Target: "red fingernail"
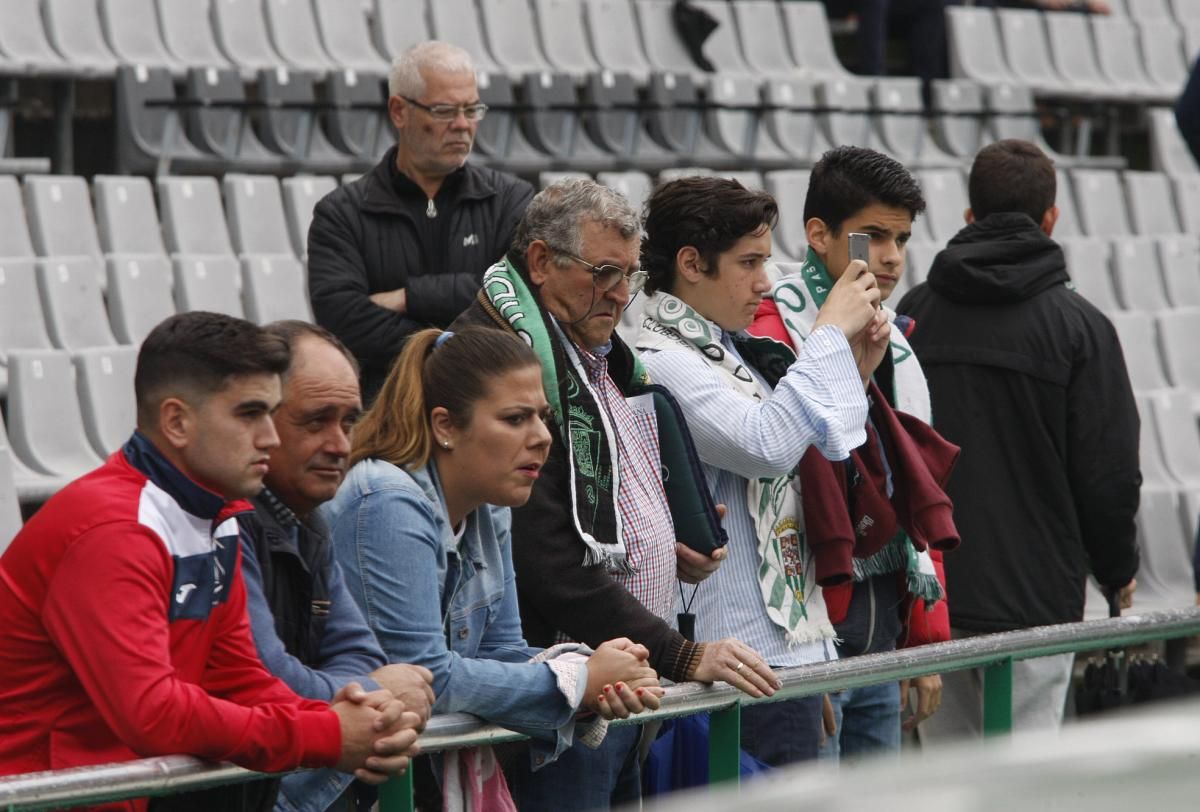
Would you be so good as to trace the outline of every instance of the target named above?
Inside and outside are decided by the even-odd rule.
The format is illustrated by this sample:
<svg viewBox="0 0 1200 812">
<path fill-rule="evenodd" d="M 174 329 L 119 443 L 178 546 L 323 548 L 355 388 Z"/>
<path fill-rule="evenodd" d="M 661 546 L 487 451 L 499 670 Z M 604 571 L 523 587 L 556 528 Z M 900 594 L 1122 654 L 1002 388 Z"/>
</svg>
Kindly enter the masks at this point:
<svg viewBox="0 0 1200 812">
<path fill-rule="evenodd" d="M 639 688 L 635 692 L 638 697 L 641 697 L 643 694 L 643 689 Z"/>
<path fill-rule="evenodd" d="M 617 683 L 616 686 L 617 690 L 624 690 L 624 686 L 625 687 L 623 683 Z"/>
<path fill-rule="evenodd" d="M 606 697 L 602 694 L 598 696 L 598 701 L 602 702 L 606 702 L 607 701 Z"/>
<path fill-rule="evenodd" d="M 606 693 L 611 692 L 612 689 L 611 686 L 606 685 L 603 689 Z"/>
</svg>

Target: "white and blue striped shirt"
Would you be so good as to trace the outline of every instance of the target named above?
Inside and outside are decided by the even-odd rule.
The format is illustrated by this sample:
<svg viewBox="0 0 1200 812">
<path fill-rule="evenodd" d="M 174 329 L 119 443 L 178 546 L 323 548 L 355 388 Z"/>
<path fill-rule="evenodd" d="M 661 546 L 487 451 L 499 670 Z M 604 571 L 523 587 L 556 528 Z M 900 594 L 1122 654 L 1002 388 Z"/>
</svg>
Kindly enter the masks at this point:
<svg viewBox="0 0 1200 812">
<path fill-rule="evenodd" d="M 758 402 L 732 389 L 716 369 L 695 353 L 684 350 L 644 351 L 641 357 L 654 382 L 665 386 L 680 403 L 715 500 L 728 508 L 723 524 L 729 536 L 729 556 L 718 571 L 701 584 L 691 609 L 696 616 L 696 638 L 700 641 L 734 637 L 755 648 L 772 667 L 786 667 L 837 658 L 832 640 L 789 647 L 784 631 L 767 617 L 759 584 L 757 538 L 747 499 L 747 480 L 751 477 L 780 477 L 793 469 L 810 446 L 815 445 L 830 460 L 844 459 L 866 439 L 867 401 L 850 346 L 839 329 L 829 324 L 813 332 L 769 399 Z M 741 359 L 728 335 L 710 321 L 710 327 L 725 348 Z"/>
</svg>

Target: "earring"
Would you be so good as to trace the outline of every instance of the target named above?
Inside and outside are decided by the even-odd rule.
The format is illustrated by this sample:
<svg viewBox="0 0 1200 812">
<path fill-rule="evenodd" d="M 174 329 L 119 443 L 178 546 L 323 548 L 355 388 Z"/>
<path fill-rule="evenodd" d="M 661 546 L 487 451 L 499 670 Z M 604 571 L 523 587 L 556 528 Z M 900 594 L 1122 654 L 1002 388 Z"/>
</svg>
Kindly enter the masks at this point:
<svg viewBox="0 0 1200 812">
<path fill-rule="evenodd" d="M 443 440 L 441 444 L 445 449 L 449 449 L 450 445 L 449 441 L 445 440 Z"/>
</svg>

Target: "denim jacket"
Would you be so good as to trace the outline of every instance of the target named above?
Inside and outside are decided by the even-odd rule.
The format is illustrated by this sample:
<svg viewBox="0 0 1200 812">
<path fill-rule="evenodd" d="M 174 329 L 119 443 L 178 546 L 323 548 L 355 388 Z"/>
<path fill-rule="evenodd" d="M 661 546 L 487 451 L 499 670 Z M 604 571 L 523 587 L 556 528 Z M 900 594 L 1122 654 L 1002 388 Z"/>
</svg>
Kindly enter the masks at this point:
<svg viewBox="0 0 1200 812">
<path fill-rule="evenodd" d="M 560 689 L 558 680 L 549 665 L 527 662 L 540 651 L 528 646 L 522 636 L 511 555 L 509 509 L 484 505 L 467 517 L 465 531 L 457 546 L 434 463 L 412 472 L 373 458 L 354 465 L 334 498 L 320 509 L 332 533 L 335 554 L 350 590 L 391 662 L 420 664 L 434 673 L 435 713 L 466 712 L 553 744 L 555 755 L 571 744 L 575 711 L 581 703 L 586 685 L 585 665 L 569 700 Z"/>
</svg>

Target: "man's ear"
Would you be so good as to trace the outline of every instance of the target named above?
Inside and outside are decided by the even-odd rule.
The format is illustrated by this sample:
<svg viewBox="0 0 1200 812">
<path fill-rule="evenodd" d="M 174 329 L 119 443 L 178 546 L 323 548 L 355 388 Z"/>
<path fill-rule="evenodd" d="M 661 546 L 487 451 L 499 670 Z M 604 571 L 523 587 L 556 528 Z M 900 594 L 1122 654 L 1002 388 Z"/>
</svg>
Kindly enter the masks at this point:
<svg viewBox="0 0 1200 812">
<path fill-rule="evenodd" d="M 1040 224 L 1040 228 L 1047 237 L 1051 237 L 1060 213 L 1058 206 L 1052 206 L 1044 213 Z"/>
<path fill-rule="evenodd" d="M 828 255 L 832 242 L 836 237 L 821 218 L 814 217 L 805 222 L 805 228 L 807 244 L 823 257 Z"/>
<path fill-rule="evenodd" d="M 964 220 L 967 225 L 970 225 L 974 223 L 976 218 L 971 207 L 969 207 L 964 210 Z"/>
<path fill-rule="evenodd" d="M 187 447 L 192 440 L 192 435 L 195 422 L 192 407 L 184 401 L 178 398 L 171 397 L 165 399 L 159 404 L 157 433 L 173 448 L 180 449 Z"/>
<path fill-rule="evenodd" d="M 534 240 L 529 246 L 526 253 L 526 266 L 533 286 L 541 287 L 547 279 L 554 258 L 553 253 L 545 242 L 540 240 Z"/>
<path fill-rule="evenodd" d="M 699 281 L 704 274 L 701 258 L 697 249 L 693 246 L 688 245 L 680 248 L 676 255 L 675 261 L 677 277 L 682 281 L 694 284 Z"/>
<path fill-rule="evenodd" d="M 406 122 L 408 104 L 404 99 L 397 95 L 393 95 L 388 97 L 388 102 L 387 106 L 389 118 L 394 129 L 398 131 L 402 129 Z"/>
</svg>

